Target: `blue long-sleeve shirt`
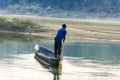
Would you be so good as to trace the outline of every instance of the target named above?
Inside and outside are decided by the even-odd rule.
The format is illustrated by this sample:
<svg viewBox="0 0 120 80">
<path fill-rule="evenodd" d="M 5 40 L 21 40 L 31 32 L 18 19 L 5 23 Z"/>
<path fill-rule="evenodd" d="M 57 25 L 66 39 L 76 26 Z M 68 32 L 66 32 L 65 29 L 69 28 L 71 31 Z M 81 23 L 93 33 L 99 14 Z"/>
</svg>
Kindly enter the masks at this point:
<svg viewBox="0 0 120 80">
<path fill-rule="evenodd" d="M 66 29 L 62 28 L 60 29 L 59 29 L 55 38 L 55 40 L 59 40 L 60 41 L 64 38 L 67 33 Z"/>
</svg>

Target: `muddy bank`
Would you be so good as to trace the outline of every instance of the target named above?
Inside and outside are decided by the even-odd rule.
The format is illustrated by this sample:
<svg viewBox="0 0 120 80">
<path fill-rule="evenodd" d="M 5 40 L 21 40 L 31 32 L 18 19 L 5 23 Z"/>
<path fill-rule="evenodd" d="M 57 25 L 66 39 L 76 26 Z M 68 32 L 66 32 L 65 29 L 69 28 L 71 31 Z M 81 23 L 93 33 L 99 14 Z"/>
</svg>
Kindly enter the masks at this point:
<svg viewBox="0 0 120 80">
<path fill-rule="evenodd" d="M 82 42 L 80 41 L 85 42 L 120 42 L 120 23 L 118 21 L 114 20 L 102 20 L 104 21 L 100 20 L 85 20 L 69 19 L 63 19 L 55 18 L 41 17 L 35 16 L 13 15 L 9 16 L 11 15 L 1 15 L 8 18 L 9 19 L 13 18 L 26 19 L 36 22 L 39 26 L 36 28 L 35 26 L 32 30 L 31 28 L 31 32 L 18 32 L 16 33 L 21 34 L 34 36 L 41 37 L 48 41 L 53 41 L 54 37 L 55 36 L 58 29 L 61 28 L 61 24 L 66 23 L 67 25 L 67 33 L 68 31 L 66 42 Z M 7 33 L 11 33 L 15 34 L 16 32 L 2 31 L 0 31 L 0 32 Z"/>
</svg>

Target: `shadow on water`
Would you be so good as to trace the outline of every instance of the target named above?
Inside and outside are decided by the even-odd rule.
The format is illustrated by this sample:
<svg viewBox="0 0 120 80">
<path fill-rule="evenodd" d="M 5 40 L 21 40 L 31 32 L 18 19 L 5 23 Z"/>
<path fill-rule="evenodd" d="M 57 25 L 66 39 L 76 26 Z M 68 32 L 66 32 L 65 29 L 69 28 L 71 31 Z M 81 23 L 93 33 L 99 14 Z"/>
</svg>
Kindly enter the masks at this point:
<svg viewBox="0 0 120 80">
<path fill-rule="evenodd" d="M 13 59 L 17 57 L 17 55 L 24 54 L 28 54 L 33 52 L 33 50 L 34 42 L 30 41 L 28 37 L 29 36 L 22 35 L 14 34 L 0 33 L 0 60 L 7 59 Z"/>
<path fill-rule="evenodd" d="M 1 33 L 0 34 L 0 43 L 5 42 L 3 41 L 8 41 L 21 42 L 27 42 L 29 40 L 27 36 L 23 35 L 15 34 Z"/>
<path fill-rule="evenodd" d="M 2 42 L 7 41 L 20 42 L 39 42 L 44 40 L 45 38 L 41 36 L 37 37 L 39 36 L 33 36 L 29 34 L 30 35 L 19 34 L 16 32 L 17 33 L 12 34 L 14 33 L 0 33 L 0 43 L 4 43 Z"/>
</svg>

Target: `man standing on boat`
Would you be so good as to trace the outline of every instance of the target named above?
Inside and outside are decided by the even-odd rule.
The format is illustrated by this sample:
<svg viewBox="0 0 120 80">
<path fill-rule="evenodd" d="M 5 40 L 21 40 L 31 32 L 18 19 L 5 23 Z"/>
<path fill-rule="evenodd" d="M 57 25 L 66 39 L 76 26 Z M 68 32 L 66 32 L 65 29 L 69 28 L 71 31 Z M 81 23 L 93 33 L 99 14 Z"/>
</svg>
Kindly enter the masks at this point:
<svg viewBox="0 0 120 80">
<path fill-rule="evenodd" d="M 55 58 L 59 58 L 61 54 L 62 42 L 62 41 L 65 42 L 66 35 L 67 33 L 66 28 L 66 24 L 62 24 L 62 28 L 58 30 L 57 34 L 55 38 L 54 47 L 55 54 Z"/>
</svg>

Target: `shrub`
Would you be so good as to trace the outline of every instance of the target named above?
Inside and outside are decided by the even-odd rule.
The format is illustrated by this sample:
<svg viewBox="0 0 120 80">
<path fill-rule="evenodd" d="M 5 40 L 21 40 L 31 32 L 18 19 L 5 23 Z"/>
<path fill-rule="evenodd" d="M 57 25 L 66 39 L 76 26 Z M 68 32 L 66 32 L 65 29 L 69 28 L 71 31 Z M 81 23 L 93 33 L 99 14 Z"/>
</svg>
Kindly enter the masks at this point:
<svg viewBox="0 0 120 80">
<path fill-rule="evenodd" d="M 19 32 L 23 31 L 21 32 L 27 31 L 25 30 L 32 27 L 36 24 L 29 20 L 22 20 L 15 18 L 11 20 L 9 20 L 3 17 L 0 17 L 0 29 L 3 30 L 16 31 L 21 31 Z"/>
</svg>

